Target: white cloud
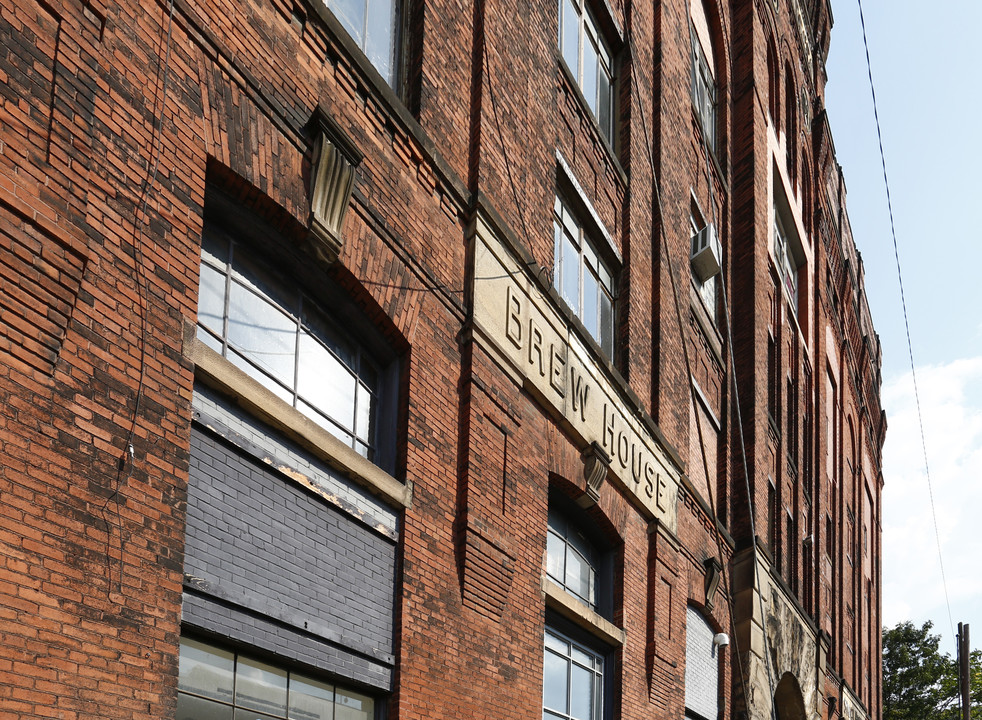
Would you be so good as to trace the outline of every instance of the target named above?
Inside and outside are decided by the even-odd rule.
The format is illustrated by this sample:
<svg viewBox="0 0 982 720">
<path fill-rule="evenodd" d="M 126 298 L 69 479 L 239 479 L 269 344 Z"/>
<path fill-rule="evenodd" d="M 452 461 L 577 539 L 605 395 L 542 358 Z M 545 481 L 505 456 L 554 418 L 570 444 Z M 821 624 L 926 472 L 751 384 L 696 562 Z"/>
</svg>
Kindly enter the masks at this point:
<svg viewBox="0 0 982 720">
<path fill-rule="evenodd" d="M 935 631 L 943 636 L 943 648 L 953 648 L 947 604 L 950 600 L 952 622 L 969 622 L 982 631 L 982 478 L 982 357 L 975 357 L 917 369 L 917 381 L 937 526 L 931 511 L 931 501 L 913 385 L 910 372 L 887 380 L 882 389 L 882 401 L 888 417 L 888 432 L 884 449 L 883 540 L 883 621 L 888 627 L 904 620 L 935 622 Z M 943 585 L 938 548 L 939 538 L 946 581 Z"/>
</svg>

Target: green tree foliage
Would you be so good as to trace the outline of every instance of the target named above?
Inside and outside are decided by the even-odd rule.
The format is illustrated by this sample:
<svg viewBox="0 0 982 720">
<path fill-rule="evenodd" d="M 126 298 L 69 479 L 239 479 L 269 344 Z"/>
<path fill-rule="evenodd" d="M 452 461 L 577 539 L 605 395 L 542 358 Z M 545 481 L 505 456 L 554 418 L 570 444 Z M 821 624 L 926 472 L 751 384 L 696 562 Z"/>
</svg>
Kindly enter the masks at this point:
<svg viewBox="0 0 982 720">
<path fill-rule="evenodd" d="M 959 696 L 957 659 L 938 651 L 940 636 L 929 633 L 933 626 L 930 620 L 918 629 L 909 621 L 883 631 L 883 720 L 961 720 Z M 972 716 L 974 720 L 982 720 L 982 650 L 973 650 L 970 655 L 970 677 Z"/>
</svg>

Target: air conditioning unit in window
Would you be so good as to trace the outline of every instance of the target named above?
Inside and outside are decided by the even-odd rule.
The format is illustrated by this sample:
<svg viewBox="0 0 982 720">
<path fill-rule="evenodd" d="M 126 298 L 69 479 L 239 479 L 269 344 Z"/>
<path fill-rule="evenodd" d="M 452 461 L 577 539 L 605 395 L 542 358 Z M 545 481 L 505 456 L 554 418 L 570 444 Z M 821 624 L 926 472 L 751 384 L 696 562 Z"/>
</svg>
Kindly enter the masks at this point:
<svg viewBox="0 0 982 720">
<path fill-rule="evenodd" d="M 721 249 L 715 225 L 711 223 L 691 237 L 690 263 L 693 272 L 700 282 L 704 282 L 718 274 L 721 269 Z"/>
</svg>

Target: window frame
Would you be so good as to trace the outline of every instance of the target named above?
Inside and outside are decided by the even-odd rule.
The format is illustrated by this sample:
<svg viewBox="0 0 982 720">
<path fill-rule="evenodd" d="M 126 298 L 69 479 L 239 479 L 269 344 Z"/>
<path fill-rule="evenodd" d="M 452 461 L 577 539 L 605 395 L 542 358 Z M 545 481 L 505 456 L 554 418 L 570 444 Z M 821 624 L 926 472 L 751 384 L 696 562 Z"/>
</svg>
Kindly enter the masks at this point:
<svg viewBox="0 0 982 720">
<path fill-rule="evenodd" d="M 576 84 L 606 142 L 613 144 L 614 136 L 614 103 L 616 83 L 615 56 L 596 16 L 589 5 L 590 0 L 558 0 L 558 35 L 557 44 L 559 55 Z M 588 88 L 585 62 L 586 56 L 585 48 L 591 45 L 596 62 L 594 82 L 596 86 L 592 98 Z M 567 47 L 567 41 L 572 39 L 566 23 L 576 17 L 576 51 Z M 571 63 L 575 52 L 575 62 Z"/>
<path fill-rule="evenodd" d="M 609 660 L 609 651 L 599 649 L 595 643 L 585 642 L 579 638 L 579 633 L 569 631 L 559 622 L 547 619 L 543 639 L 543 719 L 552 718 L 559 720 L 601 720 L 606 716 L 610 693 Z M 547 684 L 546 663 L 550 653 L 566 661 L 565 711 L 546 706 Z M 592 675 L 593 693 L 589 717 L 585 718 L 572 714 L 572 666 L 576 664 Z M 577 663 L 575 650 L 593 660 L 593 667 L 588 667 L 581 662 Z M 555 644 L 564 643 L 570 648 L 565 655 L 561 655 L 555 647 L 550 647 L 550 636 Z"/>
<path fill-rule="evenodd" d="M 691 73 L 691 82 L 690 93 L 694 112 L 699 122 L 706 144 L 715 157 L 718 147 L 718 85 L 710 61 L 692 19 L 690 17 Z M 712 53 L 712 46 L 708 50 Z M 698 3 L 702 0 L 693 0 Z"/>
<path fill-rule="evenodd" d="M 397 448 L 397 418 L 400 399 L 398 354 L 351 300 L 309 257 L 283 245 L 275 231 L 253 216 L 229 215 L 236 210 L 225 196 L 215 192 L 206 199 L 206 219 L 202 235 L 197 332 L 198 340 L 362 457 L 390 474 L 395 469 Z M 231 296 L 233 288 L 268 312 L 272 310 L 291 323 L 293 338 L 292 381 L 281 378 L 233 342 L 229 332 Z M 327 355 L 353 379 L 352 400 L 347 419 L 334 416 L 300 388 L 301 378 L 300 356 L 305 338 L 318 353 Z M 209 328 L 202 319 L 205 273 L 222 282 L 222 316 Z M 335 320 L 336 316 L 362 319 L 346 327 L 368 328 L 365 332 L 352 333 Z M 208 250 L 209 245 L 226 249 L 224 262 Z M 367 415 L 359 413 L 358 403 L 365 398 L 372 402 Z M 319 396 L 338 394 L 337 388 L 324 383 Z M 341 357 L 341 342 L 354 357 Z M 237 252 L 249 268 L 235 265 Z M 294 303 L 287 307 L 280 301 L 285 297 Z M 272 256 L 272 244 L 276 244 L 276 257 Z M 368 424 L 362 433 L 361 422 Z"/>
<path fill-rule="evenodd" d="M 554 249 L 553 287 L 610 361 L 614 361 L 617 317 L 617 286 L 616 273 L 587 225 L 566 193 L 557 191 L 553 209 Z M 587 318 L 587 306 L 588 284 L 591 280 L 597 292 L 593 302 L 596 312 L 596 318 Z M 575 295 L 566 286 L 572 277 L 567 265 L 575 254 L 576 260 L 575 276 L 577 285 Z M 604 323 L 605 302 L 609 316 L 606 333 Z M 567 255 L 568 248 L 573 251 Z"/>
<path fill-rule="evenodd" d="M 229 718 L 237 717 L 242 713 L 257 714 L 261 717 L 287 720 L 295 709 L 291 704 L 291 680 L 311 686 L 330 687 L 333 698 L 331 702 L 331 716 L 336 716 L 338 704 L 337 699 L 339 691 L 344 696 L 355 696 L 371 702 L 371 708 L 364 716 L 373 720 L 384 717 L 384 700 L 343 685 L 323 677 L 315 677 L 316 673 L 296 672 L 289 663 L 266 658 L 230 647 L 216 644 L 192 635 L 182 634 L 180 640 L 177 697 L 177 708 L 181 708 L 182 698 L 189 698 L 191 702 L 207 702 L 227 708 Z M 185 648 L 193 645 L 202 646 L 217 655 L 227 656 L 231 663 L 231 679 L 232 686 L 230 698 L 220 698 L 196 691 L 202 688 L 187 689 L 182 686 L 183 676 L 180 666 L 185 657 Z M 274 674 L 283 678 L 283 696 L 286 711 L 279 715 L 267 709 L 256 707 L 256 702 L 242 704 L 239 697 L 240 663 L 249 664 L 256 669 L 267 668 Z"/>
<path fill-rule="evenodd" d="M 797 234 L 792 235 L 788 230 L 789 223 L 785 219 L 784 214 L 778 204 L 774 203 L 774 218 L 772 236 L 772 247 L 776 266 L 783 294 L 787 297 L 796 319 L 800 313 L 800 288 L 801 284 L 800 275 L 805 263 L 795 256 L 803 255 L 799 241 L 796 248 Z"/>
<path fill-rule="evenodd" d="M 321 0 L 324 8 L 328 10 L 344 31 L 348 37 L 392 90 L 398 93 L 400 89 L 402 66 L 402 48 L 404 32 L 403 11 L 404 0 L 358 0 L 364 9 L 364 14 L 357 19 L 361 21 L 361 32 L 353 25 L 353 20 L 343 15 L 338 5 L 342 4 L 342 0 Z M 370 19 L 373 15 L 370 5 L 384 3 L 389 15 L 388 67 L 381 66 L 370 52 L 371 48 L 367 47 L 369 32 Z"/>
</svg>

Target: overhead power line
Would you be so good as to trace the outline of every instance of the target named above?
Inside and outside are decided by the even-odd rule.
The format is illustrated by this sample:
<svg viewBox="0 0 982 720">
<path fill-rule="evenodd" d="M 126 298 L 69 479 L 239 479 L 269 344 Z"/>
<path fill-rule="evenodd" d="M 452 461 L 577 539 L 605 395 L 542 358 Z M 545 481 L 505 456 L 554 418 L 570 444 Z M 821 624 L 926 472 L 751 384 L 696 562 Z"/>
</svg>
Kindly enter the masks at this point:
<svg viewBox="0 0 982 720">
<path fill-rule="evenodd" d="M 911 372 L 926 476 L 936 540 L 943 587 L 951 632 L 954 637 L 955 632 L 945 574 L 942 552 L 926 445 L 922 411 L 920 402 L 903 281 L 890 189 L 872 72 L 865 22 L 861 0 L 857 0 L 858 5 L 872 101 L 890 224 L 891 233 L 897 270 Z"/>
</svg>

